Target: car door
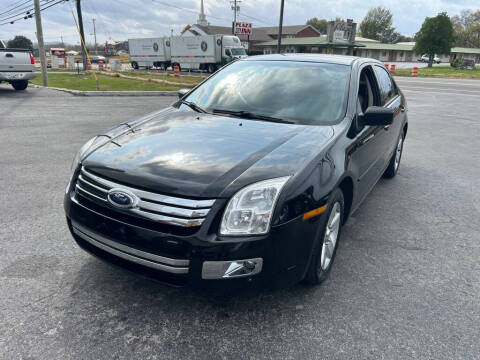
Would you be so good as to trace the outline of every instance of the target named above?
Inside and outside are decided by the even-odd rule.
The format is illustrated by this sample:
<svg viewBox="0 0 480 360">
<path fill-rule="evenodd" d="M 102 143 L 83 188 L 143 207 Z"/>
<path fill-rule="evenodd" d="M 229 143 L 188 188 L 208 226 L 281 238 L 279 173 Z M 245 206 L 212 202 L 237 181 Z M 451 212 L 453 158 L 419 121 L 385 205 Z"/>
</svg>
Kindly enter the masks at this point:
<svg viewBox="0 0 480 360">
<path fill-rule="evenodd" d="M 402 99 L 396 86 L 390 75 L 385 68 L 375 65 L 373 68 L 378 86 L 380 97 L 380 106 L 382 106 L 394 109 L 394 119 L 392 124 L 384 127 L 385 133 L 382 139 L 382 145 L 384 156 L 384 167 L 386 167 L 396 146 L 402 125 Z"/>
<path fill-rule="evenodd" d="M 359 119 L 367 108 L 371 106 L 380 106 L 381 99 L 372 65 L 367 65 L 361 68 L 358 83 L 357 100 L 357 115 L 352 124 L 353 141 L 347 152 L 349 160 L 349 166 L 353 173 L 357 174 L 357 201 L 361 201 L 368 193 L 375 184 L 383 172 L 385 160 L 384 148 L 386 132 L 383 126 L 363 126 L 359 125 Z"/>
</svg>

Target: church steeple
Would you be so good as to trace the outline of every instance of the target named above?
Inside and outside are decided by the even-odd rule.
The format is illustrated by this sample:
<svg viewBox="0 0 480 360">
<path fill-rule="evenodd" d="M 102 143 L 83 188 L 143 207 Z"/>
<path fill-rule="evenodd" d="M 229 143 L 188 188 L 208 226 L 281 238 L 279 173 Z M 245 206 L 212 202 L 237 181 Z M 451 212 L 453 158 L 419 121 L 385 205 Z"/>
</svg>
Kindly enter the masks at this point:
<svg viewBox="0 0 480 360">
<path fill-rule="evenodd" d="M 198 25 L 207 26 L 209 25 L 208 20 L 207 22 L 206 17 L 204 11 L 204 5 L 203 0 L 201 0 L 201 7 L 199 16 L 197 22 Z"/>
</svg>

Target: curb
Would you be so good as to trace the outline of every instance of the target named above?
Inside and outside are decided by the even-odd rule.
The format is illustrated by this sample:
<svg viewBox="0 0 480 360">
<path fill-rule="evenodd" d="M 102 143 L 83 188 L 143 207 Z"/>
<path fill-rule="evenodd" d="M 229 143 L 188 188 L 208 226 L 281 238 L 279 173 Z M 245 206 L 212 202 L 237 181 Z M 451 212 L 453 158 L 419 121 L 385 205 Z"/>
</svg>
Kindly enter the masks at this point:
<svg viewBox="0 0 480 360">
<path fill-rule="evenodd" d="M 45 87 L 32 84 L 28 85 L 37 88 L 45 88 L 58 91 L 62 91 L 77 96 L 178 96 L 178 91 L 87 91 L 73 90 L 64 88 L 50 87 Z"/>
</svg>

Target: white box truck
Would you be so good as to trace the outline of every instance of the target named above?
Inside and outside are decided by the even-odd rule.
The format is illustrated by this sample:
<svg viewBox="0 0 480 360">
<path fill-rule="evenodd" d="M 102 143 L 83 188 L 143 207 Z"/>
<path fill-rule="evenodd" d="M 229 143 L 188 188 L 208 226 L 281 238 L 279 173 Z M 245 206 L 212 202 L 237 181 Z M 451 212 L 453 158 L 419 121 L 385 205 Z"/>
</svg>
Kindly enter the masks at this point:
<svg viewBox="0 0 480 360">
<path fill-rule="evenodd" d="M 225 64 L 235 59 L 247 57 L 245 50 L 242 46 L 238 37 L 230 35 L 206 35 L 204 36 L 181 36 L 171 37 L 171 62 L 172 66 L 177 65 L 182 69 L 188 69 L 205 70 L 212 73 Z"/>
<path fill-rule="evenodd" d="M 128 40 L 129 44 L 130 64 L 135 69 L 139 69 L 140 67 L 147 68 L 157 67 L 163 69 L 165 69 L 170 66 L 170 40 L 167 36 L 162 38 L 144 38 L 130 39 Z"/>
</svg>

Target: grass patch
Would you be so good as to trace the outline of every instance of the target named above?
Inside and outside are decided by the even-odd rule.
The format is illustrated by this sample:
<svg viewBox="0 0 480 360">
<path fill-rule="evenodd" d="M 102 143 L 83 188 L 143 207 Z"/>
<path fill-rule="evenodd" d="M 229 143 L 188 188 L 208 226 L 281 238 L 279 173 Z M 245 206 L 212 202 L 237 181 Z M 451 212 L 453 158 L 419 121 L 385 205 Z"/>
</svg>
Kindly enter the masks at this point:
<svg viewBox="0 0 480 360">
<path fill-rule="evenodd" d="M 99 91 L 175 91 L 181 88 L 181 86 L 164 85 L 146 81 L 125 79 L 100 75 L 97 72 L 97 76 L 99 84 Z M 49 86 L 74 90 L 89 91 L 96 91 L 97 89 L 94 77 L 90 74 L 83 74 L 79 75 L 73 74 L 48 74 Z M 37 76 L 35 79 L 31 80 L 31 83 L 38 85 L 42 85 L 42 81 L 41 76 Z"/>
<path fill-rule="evenodd" d="M 199 83 L 206 78 L 202 76 L 190 76 L 181 74 L 181 77 L 174 77 L 173 74 L 162 72 L 157 73 L 155 72 L 130 71 L 129 71 L 118 72 L 123 75 L 130 76 L 139 77 L 149 79 L 147 78 L 165 80 L 172 82 L 186 83 L 190 84 L 195 85 Z"/>
<path fill-rule="evenodd" d="M 450 66 L 436 66 L 431 68 L 426 67 L 418 69 L 418 77 L 431 77 L 448 78 L 471 79 L 480 79 L 480 69 L 471 70 L 457 69 L 453 68 Z M 411 69 L 396 69 L 395 75 L 400 76 L 411 76 Z"/>
</svg>

